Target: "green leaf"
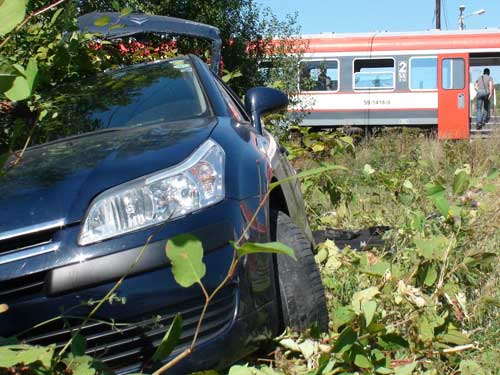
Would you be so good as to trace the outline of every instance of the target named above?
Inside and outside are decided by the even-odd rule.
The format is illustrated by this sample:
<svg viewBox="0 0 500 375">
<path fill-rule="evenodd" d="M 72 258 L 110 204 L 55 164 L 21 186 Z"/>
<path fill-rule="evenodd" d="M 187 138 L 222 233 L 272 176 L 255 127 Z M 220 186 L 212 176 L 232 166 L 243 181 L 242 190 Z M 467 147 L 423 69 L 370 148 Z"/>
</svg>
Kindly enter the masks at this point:
<svg viewBox="0 0 500 375">
<path fill-rule="evenodd" d="M 496 168 L 492 168 L 488 173 L 486 178 L 489 180 L 491 180 L 496 179 L 499 175 L 499 170 Z"/>
<path fill-rule="evenodd" d="M 11 88 L 4 93 L 6 97 L 12 101 L 21 101 L 28 98 L 31 95 L 31 91 L 29 87 L 28 81 L 22 76 L 17 76 L 14 80 Z"/>
<path fill-rule="evenodd" d="M 120 16 L 123 17 L 124 17 L 128 15 L 133 12 L 133 9 L 129 7 L 127 7 L 123 8 L 120 12 Z"/>
<path fill-rule="evenodd" d="M 376 373 L 385 375 L 388 374 L 392 374 L 393 372 L 392 370 L 384 367 L 379 367 L 375 369 L 375 371 Z"/>
<path fill-rule="evenodd" d="M 433 201 L 434 205 L 440 214 L 441 215 L 445 217 L 447 217 L 450 208 L 448 200 L 443 196 L 443 197 L 439 197 L 434 199 Z"/>
<path fill-rule="evenodd" d="M 44 110 L 40 111 L 38 118 L 39 121 L 41 121 L 47 116 L 48 112 L 45 108 Z"/>
<path fill-rule="evenodd" d="M 69 372 L 73 375 L 89 375 L 102 374 L 102 371 L 95 371 L 97 370 L 101 370 L 101 366 L 94 359 L 89 356 L 84 355 L 82 356 L 76 356 L 71 353 L 61 361 L 67 366 L 68 373 Z"/>
<path fill-rule="evenodd" d="M 350 323 L 356 316 L 356 315 L 352 310 L 352 309 L 346 306 L 342 306 L 334 310 L 333 317 L 333 323 L 336 328 L 338 328 L 344 325 L 345 324 Z"/>
<path fill-rule="evenodd" d="M 56 11 L 51 18 L 51 20 L 49 24 L 49 28 L 53 26 L 62 12 L 63 12 L 64 8 L 61 8 L 57 10 Z"/>
<path fill-rule="evenodd" d="M 259 369 L 252 367 L 247 366 L 235 365 L 230 368 L 229 373 L 228 375 L 285 375 L 281 371 L 275 370 L 266 366 L 264 366 Z"/>
<path fill-rule="evenodd" d="M 472 360 L 462 360 L 459 367 L 461 375 L 484 375 L 484 372 L 482 366 L 478 364 L 478 363 Z"/>
<path fill-rule="evenodd" d="M 355 343 L 357 339 L 357 335 L 355 331 L 350 327 L 346 327 L 341 333 L 335 342 L 334 347 L 333 345 L 332 352 L 335 353 L 343 353 L 351 348 L 354 343 Z"/>
<path fill-rule="evenodd" d="M 29 59 L 26 69 L 26 78 L 28 85 L 29 90 L 31 95 L 35 86 L 36 81 L 38 74 L 38 69 L 37 62 L 36 58 L 33 57 Z"/>
<path fill-rule="evenodd" d="M 12 31 L 18 24 L 22 22 L 25 16 L 26 10 L 26 0 L 5 0 L 0 3 L 0 37 Z"/>
<path fill-rule="evenodd" d="M 172 352 L 175 348 L 179 340 L 182 333 L 182 318 L 180 314 L 177 314 L 174 319 L 169 329 L 166 333 L 161 343 L 155 352 L 152 358 L 153 361 L 160 361 L 166 359 Z"/>
<path fill-rule="evenodd" d="M 455 175 L 454 180 L 453 187 L 453 191 L 455 194 L 459 194 L 465 191 L 468 186 L 470 179 L 469 175 L 464 171 L 460 171 Z"/>
<path fill-rule="evenodd" d="M 399 192 L 398 196 L 399 200 L 404 206 L 409 207 L 413 203 L 414 199 L 414 195 L 410 193 L 407 193 L 403 191 L 401 192 Z"/>
<path fill-rule="evenodd" d="M 429 342 L 433 340 L 434 338 L 434 327 L 431 323 L 425 316 L 419 318 L 418 323 L 418 332 L 420 337 L 423 342 Z"/>
<path fill-rule="evenodd" d="M 27 76 L 27 74 L 25 69 L 22 65 L 15 63 L 17 64 L 13 64 L 12 67 L 16 70 L 22 75 L 25 77 Z"/>
<path fill-rule="evenodd" d="M 492 193 L 496 192 L 497 189 L 495 185 L 493 184 L 485 184 L 483 187 L 483 189 L 485 192 Z"/>
<path fill-rule="evenodd" d="M 225 84 L 226 83 L 227 83 L 233 79 L 236 78 L 243 76 L 243 75 L 240 70 L 235 70 L 237 71 L 229 72 L 226 71 L 224 72 L 228 72 L 222 76 L 221 78 Z"/>
<path fill-rule="evenodd" d="M 414 187 L 410 180 L 406 179 L 403 184 L 403 187 L 409 190 L 414 190 Z"/>
<path fill-rule="evenodd" d="M 354 312 L 359 316 L 362 312 L 362 304 L 373 299 L 375 296 L 379 294 L 379 290 L 378 287 L 371 287 L 355 293 L 354 294 L 352 298 L 352 305 Z"/>
<path fill-rule="evenodd" d="M 357 354 L 355 355 L 354 364 L 357 366 L 361 368 L 372 368 L 373 366 L 371 362 L 365 355 L 361 354 Z"/>
<path fill-rule="evenodd" d="M 361 304 L 361 308 L 366 321 L 366 326 L 369 326 L 372 321 L 376 311 L 377 305 L 378 304 L 374 301 L 366 301 Z"/>
<path fill-rule="evenodd" d="M 352 137 L 348 136 L 343 136 L 338 139 L 352 147 L 354 147 L 354 142 Z"/>
<path fill-rule="evenodd" d="M 322 143 L 317 143 L 312 146 L 312 150 L 315 154 L 316 153 L 324 151 L 325 147 L 326 146 Z"/>
<path fill-rule="evenodd" d="M 430 264 L 427 268 L 425 277 L 424 284 L 430 287 L 431 286 L 435 283 L 438 277 L 438 273 L 435 265 L 434 264 Z"/>
<path fill-rule="evenodd" d="M 201 241 L 196 237 L 190 234 L 181 234 L 169 239 L 166 246 L 166 254 L 172 264 L 172 271 L 175 279 L 178 284 L 184 287 L 189 287 L 196 283 L 200 283 L 206 272 L 206 267 L 202 260 L 203 256 L 203 249 Z"/>
<path fill-rule="evenodd" d="M 439 341 L 445 343 L 456 345 L 465 345 L 470 343 L 471 341 L 468 336 L 459 331 L 455 329 L 450 329 L 447 333 L 439 337 Z"/>
<path fill-rule="evenodd" d="M 71 342 L 71 353 L 75 356 L 82 356 L 85 354 L 86 346 L 86 338 L 80 334 L 76 334 L 73 338 Z"/>
<path fill-rule="evenodd" d="M 19 363 L 28 364 L 39 362 L 45 367 L 50 367 L 55 350 L 55 345 L 44 347 L 26 345 L 22 344 L 16 345 L 0 346 L 0 367 L 12 367 Z"/>
<path fill-rule="evenodd" d="M 412 363 L 396 367 L 395 370 L 395 375 L 411 375 L 416 367 L 417 363 L 415 362 Z"/>
<path fill-rule="evenodd" d="M 306 178 L 325 173 L 330 171 L 337 170 L 347 171 L 348 169 L 346 167 L 335 165 L 326 165 L 320 167 L 303 171 L 293 176 L 288 177 L 270 184 L 269 185 L 269 191 L 270 191 L 284 183 L 287 182 L 298 179 L 306 179 Z"/>
<path fill-rule="evenodd" d="M 433 183 L 430 182 L 425 185 L 425 192 L 426 196 L 433 198 L 441 196 L 444 196 L 445 191 L 445 187 L 440 184 L 435 182 Z"/>
<path fill-rule="evenodd" d="M 377 340 L 378 345 L 385 350 L 389 350 L 394 351 L 396 350 L 408 348 L 409 346 L 408 342 L 405 339 L 398 335 L 394 333 L 391 333 L 386 335 L 380 336 Z"/>
<path fill-rule="evenodd" d="M 371 352 L 371 357 L 375 359 L 376 362 L 384 361 L 385 363 L 386 359 L 386 355 L 381 351 L 378 349 L 372 349 Z"/>
<path fill-rule="evenodd" d="M 250 254 L 265 253 L 284 254 L 289 256 L 296 260 L 294 250 L 290 247 L 280 242 L 259 243 L 245 242 L 242 246 L 238 246 L 233 242 L 231 242 L 237 253 L 239 257 L 241 257 Z"/>
<path fill-rule="evenodd" d="M 101 16 L 94 21 L 94 25 L 98 27 L 103 27 L 109 24 L 110 22 L 110 17 L 108 16 Z"/>
<path fill-rule="evenodd" d="M 381 261 L 364 268 L 361 270 L 363 273 L 370 274 L 370 275 L 383 277 L 391 267 L 389 263 L 384 261 Z"/>
<path fill-rule="evenodd" d="M 449 245 L 449 241 L 446 237 L 442 236 L 436 236 L 429 239 L 414 239 L 414 244 L 416 245 L 418 253 L 425 258 L 429 260 L 441 260 L 448 245 Z"/>
</svg>

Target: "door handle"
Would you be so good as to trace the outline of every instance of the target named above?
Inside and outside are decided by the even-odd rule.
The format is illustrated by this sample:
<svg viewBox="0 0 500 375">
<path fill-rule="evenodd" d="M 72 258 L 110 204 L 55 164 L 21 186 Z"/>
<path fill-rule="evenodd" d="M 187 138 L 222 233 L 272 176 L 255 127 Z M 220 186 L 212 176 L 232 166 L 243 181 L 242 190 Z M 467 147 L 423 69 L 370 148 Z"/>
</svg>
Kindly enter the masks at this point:
<svg viewBox="0 0 500 375">
<path fill-rule="evenodd" d="M 463 93 L 459 93 L 458 96 L 458 101 L 457 105 L 458 109 L 462 109 L 465 108 L 465 94 Z"/>
</svg>

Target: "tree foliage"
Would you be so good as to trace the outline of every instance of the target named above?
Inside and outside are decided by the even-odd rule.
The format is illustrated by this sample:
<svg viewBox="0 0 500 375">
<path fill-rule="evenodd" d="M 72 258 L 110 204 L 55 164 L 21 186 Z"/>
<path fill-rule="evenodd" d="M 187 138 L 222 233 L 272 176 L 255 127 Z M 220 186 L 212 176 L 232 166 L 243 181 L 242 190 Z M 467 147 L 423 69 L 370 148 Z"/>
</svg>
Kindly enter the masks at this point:
<svg viewBox="0 0 500 375">
<path fill-rule="evenodd" d="M 90 1 L 52 0 L 29 0 L 18 3 L 16 14 L 3 12 L 12 8 L 9 0 L 0 4 L 0 22 L 4 18 L 24 20 L 16 25 L 10 23 L 9 30 L 0 41 L 0 149 L 0 155 L 20 150 L 29 145 L 34 131 L 43 125 L 43 119 L 47 116 L 57 116 L 57 112 L 43 95 L 47 90 L 69 80 L 77 80 L 120 65 L 169 57 L 173 54 L 193 52 L 203 56 L 208 49 L 207 42 L 181 39 L 174 41 L 153 35 L 127 38 L 112 45 L 100 42 L 93 35 L 78 33 L 77 17 L 90 11 L 121 11 L 123 15 L 132 11 L 184 18 L 217 26 L 221 30 L 223 65 L 224 72 L 231 72 L 231 86 L 241 96 L 252 86 L 262 85 L 271 81 L 290 91 L 294 89 L 294 78 L 288 79 L 292 84 L 282 85 L 283 80 L 276 77 L 276 70 L 260 70 L 264 61 L 272 63 L 285 76 L 284 66 L 296 66 L 285 58 L 286 52 L 292 49 L 299 31 L 294 15 L 280 20 L 268 9 L 260 7 L 255 0 L 224 0 L 212 1 L 154 0 L 142 1 L 104 0 Z M 284 41 L 277 44 L 268 43 L 274 38 Z"/>
<path fill-rule="evenodd" d="M 139 12 L 183 18 L 215 26 L 220 29 L 223 42 L 222 52 L 224 69 L 230 72 L 240 70 L 242 75 L 232 80 L 231 85 L 234 90 L 242 96 L 249 87 L 265 84 L 267 76 L 257 73 L 262 62 L 269 59 L 269 42 L 273 39 L 281 39 L 285 45 L 280 45 L 276 55 L 282 56 L 283 49 L 290 49 L 300 31 L 297 25 L 296 15 L 289 15 L 284 20 L 280 20 L 267 8 L 262 7 L 254 0 L 226 0 L 204 1 L 166 0 L 119 0 L 113 1 L 101 0 L 97 1 L 89 0 L 83 0 L 81 4 L 82 13 L 99 10 L 115 11 L 124 7 L 129 7 Z M 275 56 L 275 64 L 279 63 Z"/>
</svg>

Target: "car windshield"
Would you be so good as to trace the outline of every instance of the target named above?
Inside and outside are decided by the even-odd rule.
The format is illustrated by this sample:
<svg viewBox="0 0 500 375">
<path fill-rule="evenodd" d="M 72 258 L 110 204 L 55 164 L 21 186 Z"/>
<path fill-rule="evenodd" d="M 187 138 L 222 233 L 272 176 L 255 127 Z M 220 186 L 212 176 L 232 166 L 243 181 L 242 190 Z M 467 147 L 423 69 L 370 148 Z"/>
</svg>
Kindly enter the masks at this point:
<svg viewBox="0 0 500 375">
<path fill-rule="evenodd" d="M 190 61 L 186 58 L 177 58 L 163 62 L 139 66 L 103 74 L 89 80 L 69 84 L 61 85 L 43 98 L 50 106 L 50 110 L 37 127 L 31 145 L 39 144 L 67 137 L 93 132 L 115 130 L 183 120 L 206 115 L 208 111 L 206 102 Z"/>
</svg>

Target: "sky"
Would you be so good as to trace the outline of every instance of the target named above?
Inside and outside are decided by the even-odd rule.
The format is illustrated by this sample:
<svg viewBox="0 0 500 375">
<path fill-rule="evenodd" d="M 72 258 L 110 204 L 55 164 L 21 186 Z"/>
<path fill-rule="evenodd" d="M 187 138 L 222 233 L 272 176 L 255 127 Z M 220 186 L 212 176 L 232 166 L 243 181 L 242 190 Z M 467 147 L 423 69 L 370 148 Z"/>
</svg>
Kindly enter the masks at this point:
<svg viewBox="0 0 500 375">
<path fill-rule="evenodd" d="M 280 0 L 257 0 L 262 4 L 271 8 L 276 15 L 282 17 L 290 13 L 298 12 L 298 21 L 304 34 L 308 34 L 324 32 L 341 32 L 400 31 L 411 31 L 431 29 L 435 28 L 434 14 L 435 0 Z M 482 8 L 487 11 L 482 15 L 474 15 L 466 17 L 465 24 L 467 29 L 490 28 L 500 28 L 500 0 L 442 0 L 442 29 L 453 30 L 458 28 L 459 5 L 466 5 L 465 14 L 466 16 Z"/>
</svg>

